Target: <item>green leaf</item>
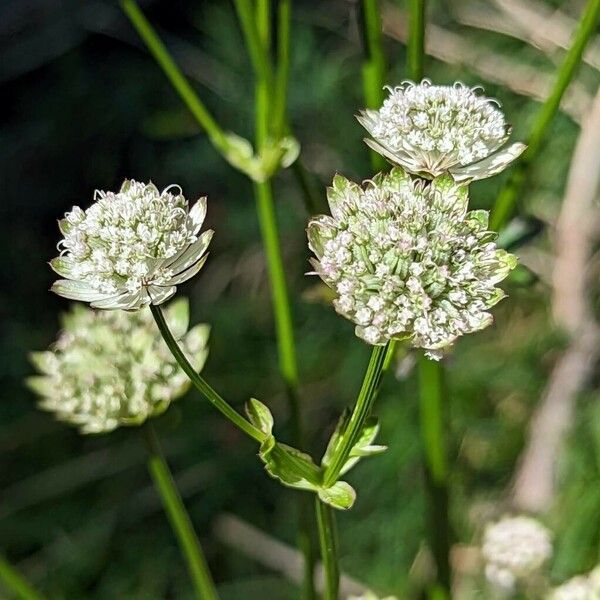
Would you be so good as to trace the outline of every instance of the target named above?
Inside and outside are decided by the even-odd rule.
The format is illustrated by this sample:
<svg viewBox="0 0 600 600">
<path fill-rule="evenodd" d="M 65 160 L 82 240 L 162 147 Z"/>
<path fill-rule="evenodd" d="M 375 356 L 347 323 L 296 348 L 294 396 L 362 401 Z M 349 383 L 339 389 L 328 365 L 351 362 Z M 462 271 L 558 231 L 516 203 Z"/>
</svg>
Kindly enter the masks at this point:
<svg viewBox="0 0 600 600">
<path fill-rule="evenodd" d="M 252 397 L 246 404 L 246 412 L 248 417 L 252 424 L 265 434 L 272 437 L 272 431 L 274 423 L 273 417 L 269 409 L 262 402 Z"/>
<path fill-rule="evenodd" d="M 331 436 L 321 462 L 323 467 L 328 467 L 338 447 L 343 435 L 346 431 L 351 412 L 349 408 L 346 408 L 343 412 L 338 421 L 335 429 Z"/>
<path fill-rule="evenodd" d="M 339 481 L 328 488 L 320 488 L 318 491 L 319 498 L 325 503 L 339 510 L 349 510 L 353 505 L 356 498 L 356 491 L 347 482 Z"/>
<path fill-rule="evenodd" d="M 362 457 L 377 455 L 387 450 L 387 446 L 379 445 L 372 445 L 380 429 L 377 419 L 375 417 L 371 417 L 366 420 L 362 430 L 358 439 L 350 451 L 348 459 L 339 473 L 342 475 L 349 471 Z M 346 409 L 339 420 L 335 430 L 330 439 L 322 460 L 322 465 L 326 468 L 331 462 L 342 440 L 347 428 L 350 418 L 350 410 Z"/>
<path fill-rule="evenodd" d="M 317 491 L 321 485 L 322 475 L 321 471 L 309 455 L 289 446 L 277 443 L 272 435 L 261 446 L 259 455 L 265 464 L 265 468 L 272 477 L 279 480 L 285 486 L 297 489 Z"/>
</svg>

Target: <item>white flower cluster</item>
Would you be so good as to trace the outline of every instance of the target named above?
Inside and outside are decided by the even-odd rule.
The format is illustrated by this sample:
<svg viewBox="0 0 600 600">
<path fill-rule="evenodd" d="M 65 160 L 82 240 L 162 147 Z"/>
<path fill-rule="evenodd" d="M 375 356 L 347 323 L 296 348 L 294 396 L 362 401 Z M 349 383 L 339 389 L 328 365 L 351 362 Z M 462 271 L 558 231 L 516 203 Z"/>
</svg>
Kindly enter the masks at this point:
<svg viewBox="0 0 600 600">
<path fill-rule="evenodd" d="M 435 351 L 451 344 L 457 337 L 486 327 L 493 320 L 488 310 L 505 296 L 496 286 L 516 264 L 515 257 L 496 247 L 493 234 L 487 230 L 488 213 L 484 211 L 467 212 L 468 194 L 466 186 L 456 184 L 450 176 L 439 177 L 432 181 L 414 180 L 400 168 L 395 168 L 388 174 L 380 174 L 362 187 L 337 175 L 327 193 L 332 216 L 318 216 L 310 221 L 307 230 L 310 248 L 318 259 L 311 262 L 316 272 L 336 293 L 334 305 L 338 313 L 356 323 L 356 335 L 372 345 L 380 345 L 391 339 L 410 339 L 413 346 Z"/>
<path fill-rule="evenodd" d="M 574 577 L 562 585 L 554 589 L 548 596 L 548 600 L 600 600 L 600 567 L 596 567 L 592 572 L 587 575 L 578 576 Z"/>
<path fill-rule="evenodd" d="M 424 79 L 420 84 L 408 83 L 389 89 L 389 95 L 379 110 L 365 110 L 358 117 L 359 122 L 364 126 L 373 138 L 365 140 L 368 145 L 392 162 L 417 175 L 430 178 L 449 171 L 459 181 L 486 178 L 501 171 L 524 151 L 525 146 L 519 142 L 499 151 L 507 140 L 510 132 L 502 113 L 490 99 L 477 95 L 476 90 L 457 83 L 452 86 L 436 86 Z"/>
<path fill-rule="evenodd" d="M 482 554 L 486 564 L 485 569 L 486 577 L 497 588 L 508 591 L 512 590 L 518 582 L 536 573 L 552 555 L 552 545 L 550 533 L 545 527 L 536 520 L 525 516 L 507 517 L 489 526 L 485 530 L 482 548 Z"/>
<path fill-rule="evenodd" d="M 27 383 L 41 397 L 40 408 L 56 413 L 57 418 L 78 426 L 82 433 L 108 432 L 122 425 L 136 425 L 164 411 L 172 401 L 183 394 L 189 386 L 189 381 L 164 343 L 148 308 L 133 312 L 119 311 L 95 311 L 76 304 L 63 319 L 63 330 L 51 350 L 31 354 L 32 362 L 43 375 L 28 378 Z M 195 326 L 188 333 L 189 313 L 187 299 L 180 299 L 166 308 L 165 317 L 173 333 L 195 369 L 200 371 L 206 359 L 209 328 L 206 324 Z"/>
<path fill-rule="evenodd" d="M 51 290 L 67 298 L 89 302 L 96 308 L 136 309 L 148 304 L 161 304 L 175 293 L 177 285 L 194 276 L 202 267 L 206 258 L 205 253 L 213 233 L 210 229 L 198 237 L 206 212 L 206 198 L 201 198 L 190 210 L 179 186 L 171 186 L 160 192 L 152 183 L 146 184 L 127 179 L 117 193 L 96 191 L 94 204 L 85 211 L 76 206 L 58 223 L 64 238 L 59 244 L 60 256 L 51 261 L 51 266 L 63 279 L 54 283 Z"/>
</svg>

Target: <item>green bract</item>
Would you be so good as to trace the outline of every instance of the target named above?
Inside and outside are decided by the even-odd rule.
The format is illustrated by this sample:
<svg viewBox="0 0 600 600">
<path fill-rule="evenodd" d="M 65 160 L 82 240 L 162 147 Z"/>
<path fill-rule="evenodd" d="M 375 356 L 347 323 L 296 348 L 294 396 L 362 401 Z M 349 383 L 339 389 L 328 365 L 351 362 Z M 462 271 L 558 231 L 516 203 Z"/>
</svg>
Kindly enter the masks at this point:
<svg viewBox="0 0 600 600">
<path fill-rule="evenodd" d="M 31 360 L 42 375 L 31 377 L 27 380 L 29 387 L 41 396 L 40 408 L 54 412 L 58 419 L 78 426 L 82 433 L 108 432 L 122 425 L 136 425 L 166 410 L 170 403 L 186 391 L 190 382 L 178 365 L 163 341 L 148 308 L 136 312 L 114 311 L 96 311 L 77 305 L 63 317 L 63 331 L 49 351 L 32 353 Z M 207 344 L 209 331 L 208 325 L 198 325 L 187 331 L 189 320 L 188 301 L 180 298 L 165 309 L 165 316 L 173 333 L 196 370 L 201 370 L 208 354 Z"/>
<path fill-rule="evenodd" d="M 395 168 L 388 174 L 379 174 L 361 186 L 337 175 L 328 191 L 331 216 L 318 216 L 310 221 L 307 229 L 310 248 L 317 257 L 311 261 L 316 273 L 335 291 L 334 309 L 356 324 L 356 334 L 370 344 L 381 345 L 392 339 L 410 339 L 413 346 L 435 351 L 450 345 L 457 337 L 486 327 L 492 320 L 489 309 L 505 296 L 496 286 L 517 263 L 514 256 L 496 247 L 494 233 L 488 231 L 488 212 L 481 210 L 467 212 L 468 196 L 467 187 L 456 183 L 449 174 L 430 181 L 414 180 L 400 168 Z"/>
</svg>

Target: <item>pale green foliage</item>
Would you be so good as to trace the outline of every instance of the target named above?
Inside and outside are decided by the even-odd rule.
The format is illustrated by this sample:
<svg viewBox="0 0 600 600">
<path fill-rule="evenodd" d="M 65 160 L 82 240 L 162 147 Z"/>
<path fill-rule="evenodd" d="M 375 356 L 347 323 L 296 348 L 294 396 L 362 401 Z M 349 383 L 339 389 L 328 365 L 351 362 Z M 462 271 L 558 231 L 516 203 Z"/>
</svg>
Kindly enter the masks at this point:
<svg viewBox="0 0 600 600">
<path fill-rule="evenodd" d="M 268 436 L 260 447 L 259 456 L 265 465 L 265 469 L 269 475 L 288 487 L 300 490 L 315 492 L 323 502 L 337 509 L 344 510 L 351 508 L 356 498 L 355 490 L 346 482 L 338 481 L 328 487 L 323 484 L 323 470 L 313 460 L 311 456 L 297 449 L 282 443 L 277 442 L 272 432 L 273 418 L 268 408 L 258 400 L 253 398 L 246 404 L 246 412 L 252 424 Z"/>
<path fill-rule="evenodd" d="M 451 86 L 437 86 L 424 79 L 420 84 L 408 83 L 389 89 L 389 95 L 379 110 L 365 110 L 357 117 L 373 138 L 365 140 L 369 146 L 392 162 L 417 175 L 431 179 L 448 171 L 459 181 L 486 178 L 503 170 L 524 151 L 525 147 L 521 142 L 499 151 L 511 133 L 502 113 L 492 100 L 477 95 L 475 90 L 458 83 Z"/>
<path fill-rule="evenodd" d="M 31 359 L 41 375 L 28 378 L 28 386 L 41 396 L 39 407 L 55 413 L 58 419 L 76 425 L 82 433 L 108 432 L 122 425 L 138 425 L 148 418 L 161 413 L 188 389 L 190 382 L 164 343 L 148 308 L 133 312 L 116 311 L 95 311 L 76 304 L 63 318 L 63 330 L 49 351 L 32 353 Z M 189 315 L 187 299 L 179 299 L 166 308 L 165 315 L 170 327 L 195 369 L 200 370 L 206 361 L 209 326 L 201 324 L 188 331 Z"/>
<path fill-rule="evenodd" d="M 318 216 L 308 223 L 309 246 L 318 259 L 311 261 L 316 273 L 335 291 L 334 306 L 337 312 L 356 324 L 356 335 L 371 344 L 381 345 L 392 339 L 410 339 L 412 345 L 432 351 L 446 347 L 461 335 L 482 329 L 491 323 L 492 317 L 488 310 L 505 296 L 496 286 L 516 264 L 516 258 L 495 246 L 495 234 L 487 230 L 488 213 L 482 210 L 467 212 L 468 196 L 467 186 L 456 184 L 450 175 L 439 177 L 430 182 L 413 179 L 399 167 L 386 174 L 379 174 L 361 186 L 337 175 L 327 193 L 332 216 Z"/>
<path fill-rule="evenodd" d="M 96 308 L 136 309 L 148 304 L 161 304 L 175 293 L 177 285 L 194 276 L 202 267 L 206 259 L 206 251 L 213 234 L 210 230 L 198 235 L 206 214 L 206 198 L 201 198 L 190 210 L 179 186 L 171 186 L 160 192 L 153 183 L 146 184 L 127 179 L 118 193 L 97 191 L 94 203 L 85 211 L 76 206 L 58 223 L 64 238 L 58 245 L 61 255 L 50 262 L 53 269 L 64 278 L 53 285 L 51 290 L 67 298 L 89 302 Z"/>
</svg>

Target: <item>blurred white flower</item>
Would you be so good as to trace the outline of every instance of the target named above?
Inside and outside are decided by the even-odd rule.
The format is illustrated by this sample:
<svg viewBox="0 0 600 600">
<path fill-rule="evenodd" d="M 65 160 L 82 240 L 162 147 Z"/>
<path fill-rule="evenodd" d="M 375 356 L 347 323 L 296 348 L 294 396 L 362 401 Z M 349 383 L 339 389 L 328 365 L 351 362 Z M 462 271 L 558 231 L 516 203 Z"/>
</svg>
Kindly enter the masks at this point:
<svg viewBox="0 0 600 600">
<path fill-rule="evenodd" d="M 506 517 L 497 522 L 486 527 L 482 547 L 482 554 L 486 564 L 485 569 L 486 576 L 492 585 L 498 589 L 508 593 L 512 591 L 518 581 L 526 578 L 537 572 L 552 555 L 552 545 L 550 532 L 536 520 L 525 516 Z"/>
<path fill-rule="evenodd" d="M 565 583 L 552 590 L 547 597 L 548 600 L 600 600 L 600 566 L 598 566 L 588 574 L 576 576 Z"/>
<path fill-rule="evenodd" d="M 506 123 L 503 114 L 493 100 L 477 95 L 476 90 L 457 83 L 452 86 L 437 86 L 425 80 L 418 84 L 408 82 L 394 88 L 388 88 L 389 95 L 379 110 L 364 110 L 357 118 L 373 138 L 364 140 L 369 146 L 392 162 L 419 176 L 431 178 L 449 171 L 458 182 L 485 178 L 500 172 L 525 150 L 525 144 L 517 143 L 500 150 L 509 137 L 510 128 Z"/>
<path fill-rule="evenodd" d="M 415 181 L 400 168 L 395 168 L 388 174 L 380 174 L 362 187 L 338 175 L 327 193 L 332 216 L 318 216 L 310 221 L 307 230 L 310 248 L 318 258 L 310 261 L 315 271 L 335 293 L 334 305 L 337 312 L 356 324 L 356 335 L 370 344 L 380 345 L 391 339 L 410 339 L 413 346 L 426 349 L 437 355 L 437 350 L 447 346 L 460 336 L 486 327 L 493 320 L 488 310 L 505 296 L 496 286 L 516 264 L 516 258 L 494 245 L 495 235 L 487 230 L 488 214 L 485 210 L 467 212 L 468 199 L 466 186 L 457 185 L 449 175 L 437 178 L 431 182 Z"/>
<path fill-rule="evenodd" d="M 172 401 L 183 394 L 189 386 L 189 379 L 180 368 L 165 344 L 148 307 L 136 312 L 114 311 L 96 311 L 76 304 L 63 318 L 63 330 L 49 351 L 32 353 L 31 359 L 41 375 L 28 378 L 27 383 L 41 398 L 38 407 L 55 413 L 58 419 L 78 426 L 82 433 L 108 432 L 122 425 L 136 425 L 164 411 Z M 187 299 L 178 299 L 165 309 L 165 317 L 173 333 L 196 370 L 202 369 L 208 353 L 207 345 L 209 330 L 208 325 L 197 325 L 188 332 L 189 313 Z"/>
<path fill-rule="evenodd" d="M 600 591 L 594 590 L 588 578 L 584 576 L 576 576 L 564 584 L 554 589 L 548 596 L 548 600 L 600 600 Z"/>
<path fill-rule="evenodd" d="M 171 186 L 160 192 L 152 183 L 146 184 L 127 179 L 117 193 L 96 191 L 94 204 L 85 211 L 76 206 L 58 223 L 64 239 L 59 242 L 60 256 L 51 261 L 51 266 L 63 279 L 56 281 L 51 288 L 54 292 L 67 298 L 91 303 L 91 307 L 109 309 L 136 309 L 148 304 L 161 304 L 175 293 L 177 285 L 194 276 L 202 267 L 206 259 L 206 251 L 213 233 L 210 229 L 198 237 L 206 212 L 206 198 L 201 198 L 190 210 L 179 186 Z"/>
</svg>

